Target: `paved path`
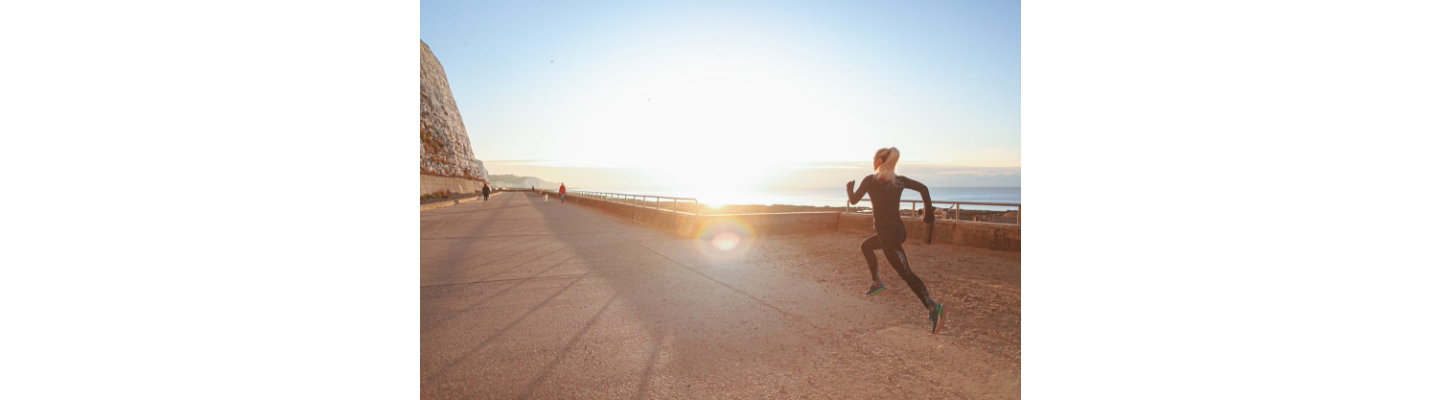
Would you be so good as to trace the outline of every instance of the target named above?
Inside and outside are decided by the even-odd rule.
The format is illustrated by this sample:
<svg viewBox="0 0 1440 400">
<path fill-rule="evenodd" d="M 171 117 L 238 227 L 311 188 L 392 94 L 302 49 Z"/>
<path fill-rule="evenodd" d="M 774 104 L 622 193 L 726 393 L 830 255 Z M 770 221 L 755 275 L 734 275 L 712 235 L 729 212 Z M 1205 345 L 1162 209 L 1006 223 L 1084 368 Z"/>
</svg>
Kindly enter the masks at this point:
<svg viewBox="0 0 1440 400">
<path fill-rule="evenodd" d="M 421 395 L 427 399 L 521 398 L 978 398 L 1020 398 L 1020 255 L 948 246 L 906 246 L 914 268 L 938 300 L 951 306 L 946 331 L 932 336 L 920 303 L 881 257 L 882 277 L 891 288 L 877 297 L 863 297 L 869 275 L 858 249 L 861 234 L 835 233 L 748 238 L 726 252 L 703 240 L 683 239 L 579 206 L 524 193 L 493 194 L 489 202 L 467 203 L 421 213 Z"/>
</svg>

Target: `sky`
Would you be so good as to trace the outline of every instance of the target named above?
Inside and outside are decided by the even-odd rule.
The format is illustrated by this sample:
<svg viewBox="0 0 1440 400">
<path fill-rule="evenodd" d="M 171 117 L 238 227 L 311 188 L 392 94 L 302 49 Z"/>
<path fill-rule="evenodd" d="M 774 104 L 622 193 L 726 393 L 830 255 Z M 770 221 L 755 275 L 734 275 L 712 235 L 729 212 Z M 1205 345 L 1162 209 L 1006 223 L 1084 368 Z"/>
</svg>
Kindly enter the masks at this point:
<svg viewBox="0 0 1440 400">
<path fill-rule="evenodd" d="M 840 1 L 502 2 L 421 1 L 421 38 L 442 63 L 477 157 L 492 174 L 528 175 L 594 189 L 750 189 L 835 186 L 870 173 L 870 160 L 877 148 L 898 147 L 902 155 L 898 172 L 934 186 L 1020 186 L 1020 5 L 1018 1 L 844 2 Z"/>
</svg>

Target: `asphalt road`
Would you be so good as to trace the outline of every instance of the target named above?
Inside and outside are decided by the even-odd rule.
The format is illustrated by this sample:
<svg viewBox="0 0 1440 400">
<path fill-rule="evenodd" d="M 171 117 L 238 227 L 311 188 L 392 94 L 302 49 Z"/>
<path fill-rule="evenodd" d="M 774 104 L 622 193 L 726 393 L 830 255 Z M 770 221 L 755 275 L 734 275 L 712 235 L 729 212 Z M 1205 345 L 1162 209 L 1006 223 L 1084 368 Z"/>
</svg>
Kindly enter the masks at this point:
<svg viewBox="0 0 1440 400">
<path fill-rule="evenodd" d="M 427 399 L 523 398 L 963 398 L 1020 398 L 1020 254 L 938 245 L 906 245 L 914 271 L 929 285 L 932 296 L 948 306 L 946 330 L 932 336 L 922 305 L 881 256 L 881 276 L 890 289 L 876 297 L 863 296 L 870 277 L 858 247 L 863 235 L 842 232 L 749 238 L 726 250 L 712 241 L 684 239 L 576 205 L 519 192 L 505 192 L 483 201 L 421 212 L 421 395 Z"/>
</svg>

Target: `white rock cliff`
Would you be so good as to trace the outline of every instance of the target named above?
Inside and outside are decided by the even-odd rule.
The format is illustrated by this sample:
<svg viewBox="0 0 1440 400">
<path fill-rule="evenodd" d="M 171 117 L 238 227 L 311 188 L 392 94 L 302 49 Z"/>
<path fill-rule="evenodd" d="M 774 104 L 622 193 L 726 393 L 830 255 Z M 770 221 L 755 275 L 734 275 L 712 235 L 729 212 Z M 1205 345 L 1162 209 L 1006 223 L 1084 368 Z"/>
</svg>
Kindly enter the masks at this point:
<svg viewBox="0 0 1440 400">
<path fill-rule="evenodd" d="M 480 161 L 476 159 L 464 124 L 453 97 L 443 68 L 428 46 L 421 40 L 420 123 L 420 165 L 422 174 L 449 177 L 460 177 L 477 180 L 486 180 L 487 174 Z"/>
</svg>

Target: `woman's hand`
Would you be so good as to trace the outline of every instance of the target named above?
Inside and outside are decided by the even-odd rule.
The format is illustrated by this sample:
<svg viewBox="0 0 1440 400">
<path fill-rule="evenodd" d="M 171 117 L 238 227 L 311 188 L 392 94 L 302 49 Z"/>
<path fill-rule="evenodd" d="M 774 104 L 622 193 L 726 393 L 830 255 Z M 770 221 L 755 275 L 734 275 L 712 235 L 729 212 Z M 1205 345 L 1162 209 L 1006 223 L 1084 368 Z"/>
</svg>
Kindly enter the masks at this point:
<svg viewBox="0 0 1440 400">
<path fill-rule="evenodd" d="M 936 207 L 928 207 L 923 217 L 923 221 L 928 224 L 935 222 L 935 217 Z"/>
<path fill-rule="evenodd" d="M 855 186 L 855 182 L 856 181 L 852 180 L 846 183 L 847 192 L 853 192 L 854 184 Z"/>
</svg>

